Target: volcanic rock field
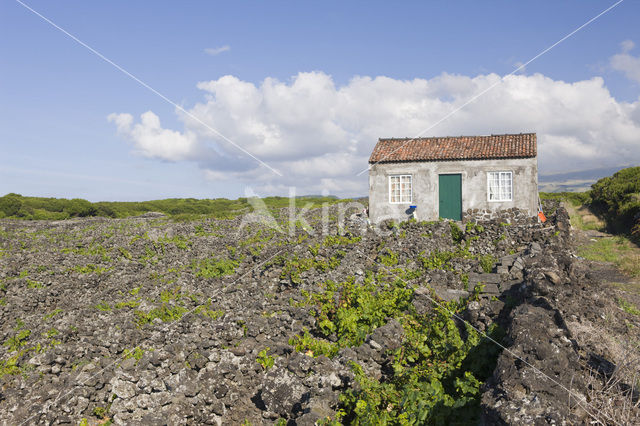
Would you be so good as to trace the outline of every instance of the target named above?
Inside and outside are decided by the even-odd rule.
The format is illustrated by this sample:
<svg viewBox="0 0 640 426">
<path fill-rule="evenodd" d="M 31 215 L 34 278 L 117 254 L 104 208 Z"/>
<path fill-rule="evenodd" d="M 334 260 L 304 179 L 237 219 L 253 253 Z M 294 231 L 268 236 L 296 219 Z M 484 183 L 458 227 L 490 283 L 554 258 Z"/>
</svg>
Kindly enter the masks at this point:
<svg viewBox="0 0 640 426">
<path fill-rule="evenodd" d="M 453 332 L 460 334 L 462 346 L 474 336 L 487 355 L 477 394 L 469 390 L 468 410 L 476 410 L 474 421 L 484 424 L 581 424 L 606 414 L 592 392 L 613 364 L 613 346 L 604 338 L 594 338 L 594 330 L 607 329 L 606 335 L 637 338 L 624 316 L 586 262 L 574 256 L 568 218 L 563 208 L 548 204 L 549 219 L 544 225 L 532 219 L 512 220 L 506 217 L 478 223 L 456 224 L 446 221 L 411 223 L 371 229 L 363 218 L 353 215 L 339 228 L 340 203 L 326 211 L 310 210 L 304 217 L 310 227 L 290 221 L 288 208 L 281 210 L 273 223 L 241 225 L 244 218 L 177 222 L 156 213 L 128 219 L 81 219 L 61 221 L 0 221 L 0 424 L 289 424 L 310 425 L 330 419 L 351 423 L 366 404 L 349 405 L 363 388 L 362 375 L 377 383 L 393 381 L 394 367 L 414 338 L 415 324 L 452 311 Z M 438 417 L 415 417 L 413 423 L 438 423 Z M 436 352 L 437 336 L 431 334 L 424 344 Z M 456 417 L 455 404 L 447 406 L 449 415 Z M 407 368 L 421 361 L 406 358 Z M 346 320 L 341 313 L 362 315 Z M 401 409 L 389 403 L 388 412 Z"/>
</svg>

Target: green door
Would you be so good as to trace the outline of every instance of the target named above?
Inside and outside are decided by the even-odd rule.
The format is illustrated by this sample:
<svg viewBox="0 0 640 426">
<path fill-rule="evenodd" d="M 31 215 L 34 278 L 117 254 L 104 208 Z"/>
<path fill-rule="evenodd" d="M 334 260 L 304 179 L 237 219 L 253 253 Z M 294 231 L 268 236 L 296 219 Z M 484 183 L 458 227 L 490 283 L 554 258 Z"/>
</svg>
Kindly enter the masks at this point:
<svg viewBox="0 0 640 426">
<path fill-rule="evenodd" d="M 461 174 L 444 174 L 439 176 L 439 217 L 444 218 L 451 219 L 460 221 L 462 213 L 461 179 Z"/>
</svg>

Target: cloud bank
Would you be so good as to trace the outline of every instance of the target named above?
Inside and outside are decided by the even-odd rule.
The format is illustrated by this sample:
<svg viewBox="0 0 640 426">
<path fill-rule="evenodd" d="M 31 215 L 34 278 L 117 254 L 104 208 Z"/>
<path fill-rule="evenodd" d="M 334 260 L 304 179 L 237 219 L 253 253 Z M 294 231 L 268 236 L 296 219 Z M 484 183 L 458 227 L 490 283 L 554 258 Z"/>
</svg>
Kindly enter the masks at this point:
<svg viewBox="0 0 640 426">
<path fill-rule="evenodd" d="M 166 161 L 191 161 L 203 170 L 206 177 L 213 180 L 231 180 L 245 182 L 265 193 L 286 194 L 287 185 L 297 186 L 299 194 L 329 192 L 343 196 L 362 195 L 368 193 L 367 174 L 355 175 L 367 167 L 367 158 L 379 137 L 414 137 L 480 92 L 497 83 L 495 87 L 429 131 L 424 136 L 466 135 L 534 132 L 538 134 L 539 169 L 542 174 L 640 163 L 640 100 L 630 103 L 618 101 L 610 94 L 601 77 L 570 83 L 551 79 L 541 74 L 500 76 L 495 74 L 480 75 L 473 77 L 445 73 L 430 79 L 398 80 L 386 77 L 354 77 L 347 85 L 337 86 L 330 75 L 320 72 L 301 72 L 286 82 L 269 77 L 258 85 L 228 75 L 215 80 L 201 82 L 196 86 L 204 92 L 204 100 L 187 111 L 283 174 L 280 178 L 188 115 L 175 111 L 184 125 L 181 131 L 162 128 L 158 116 L 150 111 L 143 114 L 137 123 L 131 114 L 111 114 L 109 118 L 116 126 L 119 133 L 131 142 L 135 151 L 141 155 Z"/>
</svg>

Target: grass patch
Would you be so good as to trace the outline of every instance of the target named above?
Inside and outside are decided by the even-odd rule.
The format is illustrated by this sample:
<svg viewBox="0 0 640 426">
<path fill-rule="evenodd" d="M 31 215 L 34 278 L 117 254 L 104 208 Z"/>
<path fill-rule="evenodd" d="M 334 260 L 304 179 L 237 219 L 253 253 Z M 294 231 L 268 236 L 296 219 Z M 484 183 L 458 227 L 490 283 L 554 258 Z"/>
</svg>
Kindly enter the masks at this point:
<svg viewBox="0 0 640 426">
<path fill-rule="evenodd" d="M 577 248 L 579 255 L 589 260 L 613 263 L 620 269 L 627 274 L 633 277 L 640 277 L 640 249 L 626 237 L 623 236 L 609 237 L 602 238 L 588 245 Z"/>
<path fill-rule="evenodd" d="M 640 309 L 639 309 L 634 305 L 626 300 L 622 298 L 618 298 L 618 304 L 622 310 L 623 310 L 628 313 L 633 315 L 640 316 Z"/>
</svg>

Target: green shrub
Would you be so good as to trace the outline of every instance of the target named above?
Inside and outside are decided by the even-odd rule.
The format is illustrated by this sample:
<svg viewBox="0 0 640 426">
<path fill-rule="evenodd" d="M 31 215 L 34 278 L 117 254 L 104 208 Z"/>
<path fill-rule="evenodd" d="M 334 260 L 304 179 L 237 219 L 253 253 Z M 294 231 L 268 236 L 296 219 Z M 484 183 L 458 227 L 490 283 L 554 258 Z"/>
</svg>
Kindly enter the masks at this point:
<svg viewBox="0 0 640 426">
<path fill-rule="evenodd" d="M 197 200 L 192 198 L 156 200 L 141 202 L 102 202 L 94 203 L 81 199 L 62 199 L 39 197 L 26 197 L 12 193 L 0 198 L 0 217 L 5 217 L 25 219 L 66 219 L 72 217 L 101 216 L 116 218 L 121 218 L 140 215 L 152 211 L 164 213 L 171 216 L 174 220 L 199 220 L 205 217 L 212 217 L 222 219 L 232 218 L 253 210 L 246 197 L 235 200 L 230 200 L 222 198 Z M 293 201 L 297 205 L 310 204 L 312 208 L 319 207 L 324 203 L 331 204 L 347 201 L 331 197 L 298 197 Z M 289 206 L 290 199 L 283 197 L 268 197 L 262 199 L 267 208 L 274 212 L 280 208 Z"/>
<path fill-rule="evenodd" d="M 455 222 L 449 222 L 453 242 L 457 244 L 461 242 L 463 240 L 464 236 L 464 235 L 463 231 L 459 228 Z"/>
<path fill-rule="evenodd" d="M 16 216 L 21 209 L 22 205 L 21 195 L 12 193 L 4 196 L 0 198 L 0 210 L 4 215 L 6 217 Z"/>
<path fill-rule="evenodd" d="M 136 346 L 133 350 L 125 349 L 122 354 L 122 358 L 126 360 L 132 358 L 136 360 L 136 364 L 141 360 L 143 356 L 145 351 L 141 348 Z"/>
<path fill-rule="evenodd" d="M 393 317 L 408 308 L 414 291 L 407 287 L 403 281 L 398 279 L 390 283 L 378 283 L 370 273 L 362 283 L 358 283 L 352 278 L 340 283 L 329 281 L 321 284 L 322 291 L 311 294 L 303 292 L 306 297 L 304 304 L 313 306 L 316 319 L 315 335 L 328 337 L 335 333 L 338 347 L 354 346 L 361 344 L 368 333 L 385 323 L 388 318 Z M 310 350 L 317 354 L 318 348 L 305 347 L 311 336 L 301 336 L 291 344 L 297 345 L 297 351 Z M 322 347 L 322 351 L 329 350 L 330 354 L 334 355 L 334 347 Z"/>
<path fill-rule="evenodd" d="M 574 206 L 589 205 L 591 202 L 590 192 L 564 192 L 550 193 L 540 192 L 539 195 L 541 200 L 567 201 Z"/>
<path fill-rule="evenodd" d="M 380 253 L 378 255 L 377 261 L 388 267 L 396 266 L 399 261 L 398 254 L 394 252 L 391 249 L 387 248 Z"/>
<path fill-rule="evenodd" d="M 170 305 L 166 303 L 162 303 L 161 307 L 155 308 L 148 312 L 137 310 L 134 313 L 136 317 L 136 324 L 140 327 L 153 322 L 154 319 L 158 318 L 164 322 L 172 322 L 181 319 L 183 315 L 187 312 L 187 309 L 180 305 Z"/>
<path fill-rule="evenodd" d="M 479 263 L 482 269 L 485 273 L 491 273 L 495 264 L 497 260 L 495 257 L 490 254 L 482 255 L 479 259 Z"/>
<path fill-rule="evenodd" d="M 68 201 L 64 207 L 64 211 L 71 217 L 80 217 L 95 216 L 97 212 L 96 207 L 92 205 L 89 201 L 82 199 L 73 199 Z"/>
<path fill-rule="evenodd" d="M 615 232 L 626 233 L 630 233 L 635 226 L 640 225 L 640 167 L 631 167 L 617 172 L 612 176 L 601 179 L 593 185 L 590 194 L 592 201 L 591 205 L 597 210 L 601 212 L 606 222 L 609 229 Z"/>
<path fill-rule="evenodd" d="M 441 252 L 437 250 L 432 250 L 426 258 L 423 252 L 418 255 L 418 259 L 421 263 L 424 269 L 429 270 L 452 270 L 452 267 L 449 262 L 455 256 L 455 252 L 446 252 L 448 251 Z"/>
<path fill-rule="evenodd" d="M 234 274 L 236 269 L 239 265 L 239 261 L 228 259 L 218 259 L 213 257 L 199 261 L 194 261 L 192 264 L 192 268 L 195 272 L 196 277 L 207 278 L 216 278 Z"/>
<path fill-rule="evenodd" d="M 359 365 L 352 364 L 357 386 L 340 395 L 341 408 L 337 418 L 344 424 L 364 425 L 373 424 L 477 424 L 480 410 L 480 385 L 492 372 L 499 349 L 487 339 L 481 339 L 477 332 L 469 326 L 461 333 L 450 312 L 459 312 L 464 306 L 452 302 L 442 306 L 435 305 L 434 310 L 423 316 L 410 315 L 403 318 L 404 338 L 401 347 L 395 351 L 391 365 L 393 373 L 383 381 L 368 377 Z M 502 337 L 502 331 L 493 326 L 489 331 L 490 336 L 499 341 Z"/>
<path fill-rule="evenodd" d="M 25 346 L 27 340 L 31 334 L 31 331 L 27 329 L 18 329 L 15 334 L 7 338 L 7 340 L 2 344 L 7 347 L 10 352 L 14 351 L 18 351 L 21 347 Z"/>
<path fill-rule="evenodd" d="M 275 360 L 273 356 L 268 355 L 270 348 L 268 347 L 260 351 L 256 359 L 256 362 L 261 365 L 264 370 L 267 371 L 272 367 L 273 367 Z"/>
</svg>

